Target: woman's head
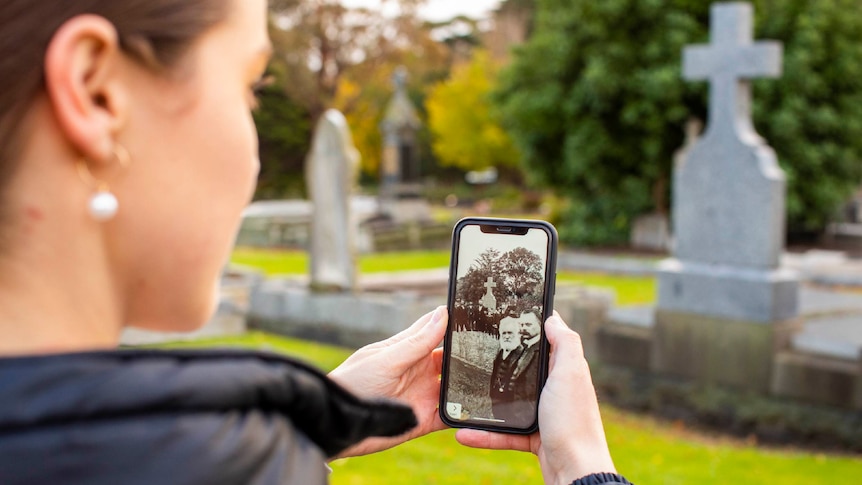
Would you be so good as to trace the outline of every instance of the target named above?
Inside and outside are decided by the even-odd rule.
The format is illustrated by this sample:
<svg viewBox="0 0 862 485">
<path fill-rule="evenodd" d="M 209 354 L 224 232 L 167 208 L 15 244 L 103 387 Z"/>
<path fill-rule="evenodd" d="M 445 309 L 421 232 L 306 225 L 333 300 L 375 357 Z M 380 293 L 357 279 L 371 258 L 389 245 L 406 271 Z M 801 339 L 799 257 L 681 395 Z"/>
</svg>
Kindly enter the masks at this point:
<svg viewBox="0 0 862 485">
<path fill-rule="evenodd" d="M 250 89 L 264 71 L 269 55 L 265 0 L 65 0 L 40 9 L 40 0 L 11 0 L 0 5 L 0 178 L 5 178 L 0 187 L 0 235 L 7 231 L 7 249 L 0 250 L 0 258 L 32 259 L 37 267 L 50 264 L 34 257 L 35 247 L 43 246 L 42 255 L 60 252 L 49 267 L 60 281 L 86 269 L 84 277 L 69 284 L 109 291 L 112 303 L 89 301 L 79 305 L 103 306 L 101 312 L 135 325 L 174 330 L 200 326 L 213 308 L 214 285 L 229 252 L 242 209 L 251 196 L 258 168 L 256 135 L 250 111 L 254 102 Z M 86 206 L 93 190 L 75 169 L 82 161 L 94 179 L 106 182 L 119 201 L 119 214 L 107 223 L 90 218 Z M 128 152 L 131 163 L 123 168 L 117 162 L 117 153 Z"/>
<path fill-rule="evenodd" d="M 14 143 L 18 121 L 35 95 L 44 88 L 44 60 L 47 47 L 61 25 L 73 18 L 83 14 L 93 14 L 103 17 L 115 26 L 120 44 L 126 53 L 154 71 L 168 74 L 176 68 L 191 45 L 202 33 L 229 15 L 230 0 L 65 0 L 61 2 L 41 2 L 37 0 L 4 0 L 0 5 L 0 180 L 11 171 L 10 158 L 14 158 Z"/>
</svg>

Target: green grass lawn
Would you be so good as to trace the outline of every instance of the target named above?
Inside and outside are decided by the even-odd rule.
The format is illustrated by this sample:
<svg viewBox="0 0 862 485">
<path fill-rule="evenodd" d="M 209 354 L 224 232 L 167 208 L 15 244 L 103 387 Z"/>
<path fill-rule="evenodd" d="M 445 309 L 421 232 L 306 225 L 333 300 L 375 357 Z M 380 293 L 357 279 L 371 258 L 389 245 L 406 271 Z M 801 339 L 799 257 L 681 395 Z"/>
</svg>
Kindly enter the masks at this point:
<svg viewBox="0 0 862 485">
<path fill-rule="evenodd" d="M 617 304 L 625 305 L 649 304 L 655 302 L 656 288 L 655 278 L 582 272 L 563 271 L 558 274 L 558 282 L 563 283 L 577 283 L 615 290 L 617 297 Z M 378 253 L 363 255 L 359 262 L 360 270 L 365 273 L 400 271 L 444 268 L 449 265 L 449 251 L 417 251 L 412 252 Z M 268 275 L 293 275 L 306 273 L 308 265 L 307 253 L 303 251 L 286 251 L 237 248 L 232 255 L 231 262 L 237 264 L 257 269 Z"/>
<path fill-rule="evenodd" d="M 447 267 L 449 263 L 449 253 L 444 251 L 415 251 L 411 252 L 375 253 L 362 256 L 359 261 L 360 272 L 367 273 L 430 269 Z M 268 275 L 291 274 L 305 274 L 308 270 L 308 257 L 305 251 L 288 251 L 238 248 L 233 251 L 231 259 L 232 263 L 255 268 L 262 271 Z"/>
<path fill-rule="evenodd" d="M 739 440 L 701 434 L 676 425 L 629 413 L 604 404 L 602 409 L 609 442 L 618 469 L 636 484 L 752 484 L 771 483 L 794 484 L 829 483 L 852 483 L 862 475 L 862 457 L 830 455 L 789 450 L 762 449 Z M 336 485 L 395 484 L 542 484 L 539 468 L 533 455 L 522 453 L 467 449 L 456 444 L 452 431 L 444 431 L 411 442 L 391 450 L 370 456 L 340 460 L 331 464 L 333 471 L 331 482 Z M 347 350 L 259 333 L 252 333 L 242 337 L 217 339 L 170 345 L 176 347 L 237 346 L 279 352 L 298 357 L 329 371 L 350 354 Z"/>
<path fill-rule="evenodd" d="M 558 284 L 567 282 L 581 284 L 589 286 L 611 289 L 616 293 L 616 305 L 644 305 L 653 304 L 656 300 L 656 281 L 655 277 L 643 276 L 615 275 L 600 273 L 560 271 L 558 275 Z"/>
</svg>

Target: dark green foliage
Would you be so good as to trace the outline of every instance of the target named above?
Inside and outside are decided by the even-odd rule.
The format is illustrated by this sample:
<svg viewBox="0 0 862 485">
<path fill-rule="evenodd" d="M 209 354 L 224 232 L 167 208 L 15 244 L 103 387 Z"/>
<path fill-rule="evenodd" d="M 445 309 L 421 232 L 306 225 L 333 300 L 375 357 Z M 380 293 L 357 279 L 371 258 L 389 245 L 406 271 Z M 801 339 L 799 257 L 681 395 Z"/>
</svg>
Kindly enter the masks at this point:
<svg viewBox="0 0 862 485">
<path fill-rule="evenodd" d="M 788 209 L 792 231 L 818 231 L 859 186 L 862 175 L 862 91 L 862 16 L 858 15 L 860 4 L 857 0 L 819 0 L 815 2 L 799 0 L 765 1 L 756 2 L 767 15 L 758 15 L 757 33 L 760 37 L 777 39 L 785 43 L 784 74 L 779 82 L 756 82 L 754 113 L 756 127 L 775 149 L 788 177 L 789 186 Z"/>
<path fill-rule="evenodd" d="M 594 244 L 626 242 L 632 219 L 645 212 L 668 210 L 673 154 L 684 142 L 684 127 L 688 118 L 706 119 L 707 83 L 687 83 L 681 79 L 681 52 L 684 45 L 708 42 L 709 2 L 687 0 L 538 0 L 534 36 L 516 52 L 514 64 L 504 73 L 497 97 L 510 131 L 524 155 L 527 170 L 540 181 L 558 188 L 574 201 L 561 226 L 561 236 L 571 242 Z M 785 75 L 779 80 L 755 81 L 754 124 L 775 149 L 789 179 L 788 210 L 792 230 L 821 229 L 862 180 L 862 110 L 855 109 L 862 101 L 862 16 L 856 15 L 857 0 L 755 0 L 756 38 L 781 40 L 785 46 Z"/>
<path fill-rule="evenodd" d="M 261 168 L 255 199 L 272 199 L 304 196 L 305 184 L 303 176 L 304 158 L 309 149 L 310 141 L 310 115 L 307 110 L 287 96 L 278 82 L 259 93 L 259 108 L 253 114 L 259 135 Z"/>
</svg>

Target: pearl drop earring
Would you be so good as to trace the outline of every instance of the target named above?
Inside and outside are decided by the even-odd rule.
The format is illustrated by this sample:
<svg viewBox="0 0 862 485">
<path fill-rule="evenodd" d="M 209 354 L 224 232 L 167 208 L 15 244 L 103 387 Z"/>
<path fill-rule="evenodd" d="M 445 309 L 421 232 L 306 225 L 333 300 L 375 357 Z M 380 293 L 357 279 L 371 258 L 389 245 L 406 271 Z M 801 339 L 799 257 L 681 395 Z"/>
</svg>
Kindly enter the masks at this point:
<svg viewBox="0 0 862 485">
<path fill-rule="evenodd" d="M 104 187 L 100 187 L 99 191 L 90 198 L 89 205 L 89 210 L 92 217 L 98 221 L 106 221 L 112 219 L 117 213 L 119 206 L 116 196 Z"/>
<path fill-rule="evenodd" d="M 102 222 L 110 220 L 117 214 L 119 207 L 119 203 L 116 197 L 110 190 L 106 182 L 95 179 L 87 166 L 85 161 L 82 159 L 78 161 L 77 167 L 79 175 L 88 185 L 95 186 L 97 192 L 90 198 L 88 207 L 90 215 L 97 221 Z M 130 157 L 127 151 L 120 144 L 114 146 L 113 154 L 121 168 L 128 166 L 130 162 Z"/>
</svg>

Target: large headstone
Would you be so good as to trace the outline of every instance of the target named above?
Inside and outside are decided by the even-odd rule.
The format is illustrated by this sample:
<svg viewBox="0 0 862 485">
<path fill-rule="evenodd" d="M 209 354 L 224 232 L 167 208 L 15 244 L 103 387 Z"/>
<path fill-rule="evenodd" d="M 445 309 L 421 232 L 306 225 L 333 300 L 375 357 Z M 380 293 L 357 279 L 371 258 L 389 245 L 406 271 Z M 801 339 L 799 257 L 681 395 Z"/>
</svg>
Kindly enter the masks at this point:
<svg viewBox="0 0 862 485">
<path fill-rule="evenodd" d="M 661 370 L 711 374 L 716 380 L 743 385 L 756 380 L 754 387 L 763 387 L 771 360 L 774 324 L 790 320 L 797 315 L 798 283 L 794 273 L 779 266 L 785 234 L 785 178 L 773 151 L 755 131 L 751 119 L 751 78 L 781 75 L 782 46 L 776 42 L 752 42 L 753 10 L 747 3 L 717 3 L 711 9 L 711 44 L 687 47 L 683 54 L 684 78 L 710 81 L 709 116 L 705 134 L 692 146 L 681 152 L 675 168 L 673 193 L 674 257 L 663 262 L 659 277 L 659 311 L 657 321 L 656 366 Z"/>
<path fill-rule="evenodd" d="M 360 156 L 354 145 L 346 120 L 338 110 L 327 110 L 317 124 L 312 145 L 306 163 L 306 177 L 313 208 L 310 236 L 310 287 L 316 291 L 352 291 L 356 285 L 356 244 L 358 225 L 352 214 L 350 201 L 356 184 Z"/>
<path fill-rule="evenodd" d="M 776 42 L 752 42 L 752 7 L 747 4 L 714 4 L 711 19 L 712 43 L 708 45 L 688 47 L 684 50 L 683 73 L 686 80 L 708 80 L 710 84 L 709 118 L 705 135 L 691 149 L 682 165 L 675 174 L 675 194 L 676 254 L 679 259 L 737 266 L 769 269 L 777 266 L 783 245 L 785 214 L 785 177 L 777 163 L 775 154 L 755 132 L 751 119 L 751 89 L 749 79 L 757 77 L 778 77 L 781 73 L 782 46 Z"/>
</svg>

